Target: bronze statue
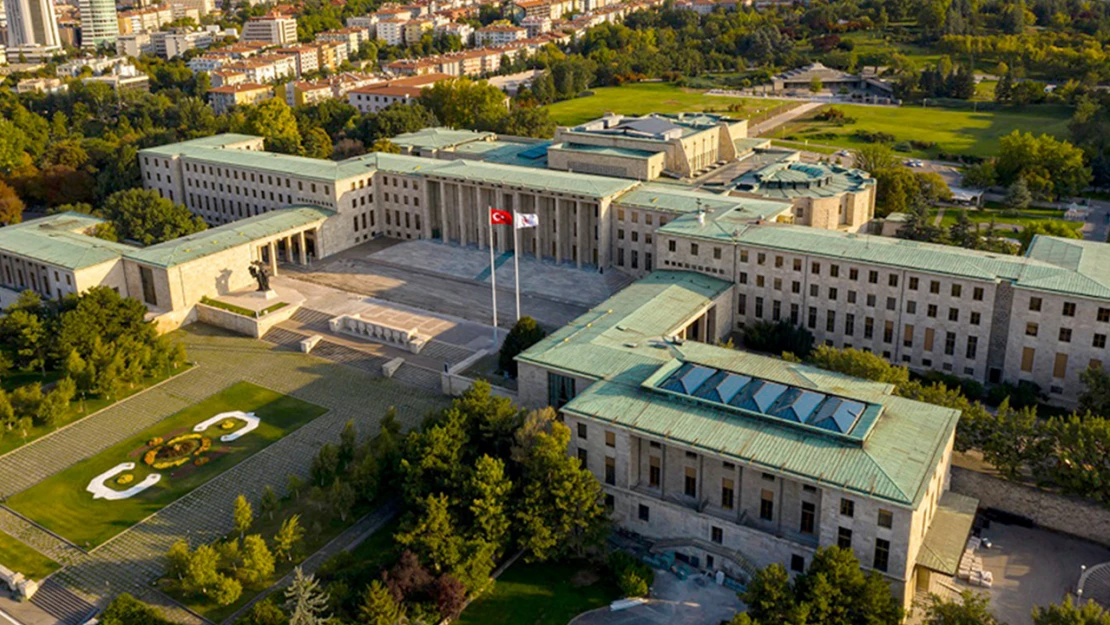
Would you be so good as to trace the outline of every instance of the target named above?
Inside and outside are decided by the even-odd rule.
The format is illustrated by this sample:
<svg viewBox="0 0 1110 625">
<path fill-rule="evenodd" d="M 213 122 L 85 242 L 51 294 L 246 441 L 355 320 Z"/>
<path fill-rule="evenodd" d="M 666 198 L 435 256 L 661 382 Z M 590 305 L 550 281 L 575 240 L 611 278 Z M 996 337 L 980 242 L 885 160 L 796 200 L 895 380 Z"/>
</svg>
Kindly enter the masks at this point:
<svg viewBox="0 0 1110 625">
<path fill-rule="evenodd" d="M 265 292 L 270 290 L 269 279 L 269 270 L 265 263 L 261 261 L 253 261 L 249 268 L 250 275 L 258 282 L 258 291 Z"/>
</svg>

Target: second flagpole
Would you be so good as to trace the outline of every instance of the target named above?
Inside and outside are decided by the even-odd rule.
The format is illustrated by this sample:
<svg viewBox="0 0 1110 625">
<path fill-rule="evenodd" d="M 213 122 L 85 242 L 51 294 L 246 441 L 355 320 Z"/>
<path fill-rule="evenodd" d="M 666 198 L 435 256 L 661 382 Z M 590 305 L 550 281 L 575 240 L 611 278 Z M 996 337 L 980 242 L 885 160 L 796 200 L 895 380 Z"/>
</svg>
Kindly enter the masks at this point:
<svg viewBox="0 0 1110 625">
<path fill-rule="evenodd" d="M 519 321 L 521 317 L 520 284 L 519 265 L 519 234 L 520 225 L 518 221 L 520 218 L 519 214 L 514 212 L 514 217 L 512 226 L 514 234 L 514 263 L 515 291 L 516 320 Z"/>
<path fill-rule="evenodd" d="M 493 228 L 493 217 L 491 213 L 488 217 L 489 240 L 488 241 L 490 252 L 491 285 L 493 316 L 493 345 L 496 350 L 498 344 L 498 323 L 497 304 L 496 281 L 496 272 L 494 251 Z"/>
</svg>

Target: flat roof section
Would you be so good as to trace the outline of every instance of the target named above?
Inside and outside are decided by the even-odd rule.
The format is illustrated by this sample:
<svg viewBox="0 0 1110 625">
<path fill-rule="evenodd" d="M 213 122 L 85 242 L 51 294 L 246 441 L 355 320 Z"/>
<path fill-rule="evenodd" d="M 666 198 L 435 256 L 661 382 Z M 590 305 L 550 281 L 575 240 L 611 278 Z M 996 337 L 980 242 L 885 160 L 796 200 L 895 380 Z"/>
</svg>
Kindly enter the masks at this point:
<svg viewBox="0 0 1110 625">
<path fill-rule="evenodd" d="M 122 243 L 108 241 L 84 234 L 85 231 L 105 221 L 88 215 L 72 212 L 64 212 L 0 228 L 0 250 L 6 253 L 70 270 L 78 270 L 111 261 L 136 248 Z"/>
</svg>

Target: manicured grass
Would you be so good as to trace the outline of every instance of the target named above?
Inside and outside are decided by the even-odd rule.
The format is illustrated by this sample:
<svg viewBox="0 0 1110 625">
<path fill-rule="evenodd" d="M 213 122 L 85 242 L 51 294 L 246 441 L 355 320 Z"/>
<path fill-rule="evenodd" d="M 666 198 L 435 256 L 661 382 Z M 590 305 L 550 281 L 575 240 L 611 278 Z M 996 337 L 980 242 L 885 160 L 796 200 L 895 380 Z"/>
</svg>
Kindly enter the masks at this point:
<svg viewBox="0 0 1110 625">
<path fill-rule="evenodd" d="M 807 144 L 803 141 L 776 140 L 771 141 L 773 147 L 781 147 L 795 150 L 806 151 L 829 155 L 838 152 L 838 148 L 815 144 Z"/>
<path fill-rule="evenodd" d="M 51 428 L 40 425 L 35 425 L 28 429 L 26 438 L 22 436 L 18 430 L 4 433 L 0 441 L 0 456 L 47 434 L 109 406 L 116 402 L 126 398 L 174 376 L 189 370 L 192 365 L 186 364 L 176 369 L 158 373 L 144 378 L 143 382 L 131 388 L 125 387 L 115 399 L 92 397 L 83 401 L 79 398 L 71 402 L 69 412 L 58 421 L 55 427 Z M 61 373 L 48 371 L 45 377 L 38 374 L 18 373 L 4 378 L 3 388 L 10 391 L 7 383 L 18 376 L 22 376 L 23 382 L 12 386 L 14 387 L 36 381 L 51 382 L 61 377 Z"/>
<path fill-rule="evenodd" d="M 27 578 L 39 581 L 59 569 L 61 565 L 33 549 L 17 539 L 0 531 L 0 564 L 9 569 L 22 574 Z"/>
<path fill-rule="evenodd" d="M 1083 222 L 1068 221 L 1063 219 L 1064 211 L 1058 210 L 1031 208 L 1015 212 L 999 209 L 985 208 L 983 209 L 965 209 L 969 219 L 972 223 L 987 224 L 993 219 L 997 225 L 1014 225 L 1024 227 L 1031 224 L 1041 222 L 1054 222 L 1062 224 L 1074 230 L 1082 229 Z M 940 225 L 946 228 L 956 223 L 959 208 L 946 208 Z M 938 211 L 933 209 L 930 214 L 934 219 Z"/>
<path fill-rule="evenodd" d="M 325 412 L 324 408 L 244 382 L 239 382 L 191 407 L 177 413 L 136 435 L 43 481 L 29 489 L 13 496 L 7 502 L 10 507 L 81 546 L 96 546 L 177 499 Z M 154 470 L 143 463 L 142 455 L 148 448 L 147 441 L 156 437 L 168 438 L 191 431 L 193 426 L 221 412 L 234 410 L 255 413 L 262 421 L 257 429 L 235 441 L 227 443 L 219 441 L 219 436 L 229 433 L 215 424 L 203 434 L 213 440 L 208 463 L 198 467 L 188 463 L 177 468 L 159 471 L 163 476 L 160 482 L 131 498 L 117 501 L 96 500 L 84 489 L 92 478 L 123 462 L 135 462 L 134 483 L 139 483 Z"/>
<path fill-rule="evenodd" d="M 758 98 L 739 98 L 719 96 L 705 96 L 703 91 L 681 88 L 670 83 L 631 83 L 616 87 L 600 87 L 592 90 L 594 95 L 555 103 L 548 107 L 550 115 L 559 125 L 574 125 L 598 118 L 608 111 L 626 115 L 641 115 L 654 112 L 661 113 L 671 113 L 709 111 L 727 112 L 730 106 L 741 105 L 745 108 L 732 114 L 743 117 L 751 117 L 757 114 L 784 105 L 784 101 Z"/>
<path fill-rule="evenodd" d="M 781 138 L 848 148 L 857 148 L 867 143 L 852 135 L 859 130 L 891 134 L 898 141 L 919 141 L 936 143 L 938 147 L 927 150 L 915 150 L 906 154 L 922 157 L 933 157 L 941 152 L 987 157 L 997 155 L 1000 138 L 1016 130 L 1024 132 L 1044 133 L 1067 139 L 1067 126 L 1071 113 L 1068 108 L 1055 106 L 1032 106 L 1017 110 L 983 111 L 962 111 L 917 106 L 889 107 L 837 104 L 836 108 L 855 119 L 855 123 L 839 126 L 810 118 L 790 123 L 776 133 Z"/>
<path fill-rule="evenodd" d="M 528 564 L 519 560 L 498 578 L 493 588 L 469 606 L 456 622 L 460 625 L 566 625 L 575 615 L 604 606 L 621 596 L 619 590 L 603 571 L 596 572 L 582 564 Z"/>
</svg>

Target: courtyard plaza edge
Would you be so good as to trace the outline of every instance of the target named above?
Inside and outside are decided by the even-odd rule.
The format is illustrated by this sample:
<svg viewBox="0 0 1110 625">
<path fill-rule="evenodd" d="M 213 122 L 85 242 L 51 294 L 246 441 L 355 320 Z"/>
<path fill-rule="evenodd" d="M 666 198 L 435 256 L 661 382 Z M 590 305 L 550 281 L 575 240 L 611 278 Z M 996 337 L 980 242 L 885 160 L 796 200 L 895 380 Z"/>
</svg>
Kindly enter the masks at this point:
<svg viewBox="0 0 1110 625">
<path fill-rule="evenodd" d="M 1083 385 L 1078 376 L 1089 366 L 1104 366 L 1110 323 L 1110 271 L 1110 251 L 1106 244 L 1037 236 L 1026 255 L 1019 257 L 794 224 L 797 207 L 784 200 L 705 192 L 670 183 L 650 182 L 472 160 L 375 153 L 336 162 L 264 152 L 261 137 L 221 135 L 141 151 L 144 184 L 215 224 L 228 223 L 295 205 L 313 205 L 332 211 L 316 230 L 311 257 L 323 257 L 380 236 L 402 239 L 431 239 L 488 250 L 488 207 L 539 214 L 539 227 L 521 231 L 521 251 L 539 259 L 605 271 L 614 268 L 640 278 L 657 269 L 684 269 L 726 280 L 735 286 L 729 310 L 733 331 L 753 322 L 787 319 L 811 329 L 820 343 L 869 350 L 917 371 L 937 370 L 987 383 L 1035 382 L 1054 404 L 1073 405 Z M 513 249 L 509 228 L 494 228 L 492 246 L 501 253 Z"/>
</svg>

